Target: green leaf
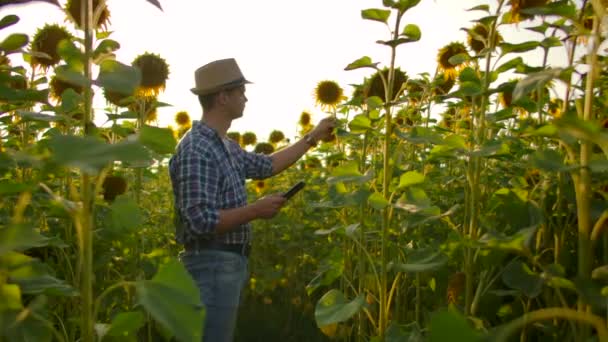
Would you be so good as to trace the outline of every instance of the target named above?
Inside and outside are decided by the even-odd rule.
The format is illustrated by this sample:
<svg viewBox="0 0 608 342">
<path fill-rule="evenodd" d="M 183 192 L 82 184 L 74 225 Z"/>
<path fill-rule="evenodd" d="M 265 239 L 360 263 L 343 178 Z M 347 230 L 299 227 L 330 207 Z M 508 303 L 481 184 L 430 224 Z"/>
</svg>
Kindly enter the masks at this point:
<svg viewBox="0 0 608 342">
<path fill-rule="evenodd" d="M 29 43 L 29 37 L 25 34 L 15 33 L 10 35 L 1 42 L 0 43 L 0 50 L 3 50 L 5 54 L 9 54 L 18 51 Z"/>
<path fill-rule="evenodd" d="M 172 132 L 168 128 L 164 128 L 149 126 L 144 126 L 140 129 L 139 136 L 139 141 L 145 146 L 149 148 L 155 152 L 161 154 L 165 154 L 174 153 L 177 142 Z"/>
<path fill-rule="evenodd" d="M 109 336 L 121 337 L 122 336 L 135 336 L 137 330 L 143 326 L 145 322 L 145 318 L 143 314 L 138 311 L 133 312 L 123 312 L 116 315 L 112 320 L 112 322 L 106 334 Z"/>
<path fill-rule="evenodd" d="M 8 179 L 0 180 L 0 194 L 5 195 L 14 194 L 18 194 L 27 191 L 31 191 L 36 187 L 33 184 L 23 183 Z"/>
<path fill-rule="evenodd" d="M 417 5 L 420 1 L 421 0 L 397 0 L 390 7 L 397 9 L 402 13 L 404 13 L 411 8 Z"/>
<path fill-rule="evenodd" d="M 421 38 L 421 31 L 419 27 L 417 25 L 413 24 L 409 24 L 404 27 L 404 28 L 401 34 L 401 35 L 406 37 L 411 41 L 419 41 Z"/>
<path fill-rule="evenodd" d="M 401 138 L 411 143 L 418 144 L 441 144 L 443 140 L 441 136 L 435 131 L 431 128 L 420 126 L 413 126 L 409 132 L 403 132 L 399 130 L 395 130 L 395 133 Z"/>
<path fill-rule="evenodd" d="M 608 280 L 608 265 L 605 265 L 598 267 L 593 270 L 591 275 L 593 279 L 595 279 Z"/>
<path fill-rule="evenodd" d="M 479 5 L 474 7 L 473 7 L 466 10 L 467 11 L 474 11 L 478 10 L 488 12 L 489 14 L 489 5 Z"/>
<path fill-rule="evenodd" d="M 505 268 L 502 277 L 503 282 L 509 287 L 520 291 L 528 297 L 533 298 L 539 295 L 542 289 L 543 279 L 536 273 L 531 270 L 528 265 L 520 261 L 515 261 L 508 264 Z"/>
<path fill-rule="evenodd" d="M 417 171 L 409 171 L 401 175 L 400 180 L 398 187 L 401 190 L 407 187 L 418 184 L 423 183 L 425 179 L 424 175 L 420 173 Z"/>
<path fill-rule="evenodd" d="M 387 21 L 390 16 L 391 12 L 390 10 L 378 9 L 366 9 L 361 11 L 361 15 L 363 19 L 365 19 L 377 21 L 385 23 L 387 23 Z"/>
<path fill-rule="evenodd" d="M 541 47 L 548 49 L 554 47 L 559 47 L 563 45 L 560 39 L 552 36 L 553 37 L 548 37 L 542 40 L 540 44 Z"/>
<path fill-rule="evenodd" d="M 6 310 L 18 310 L 23 308 L 21 297 L 21 291 L 18 285 L 14 284 L 4 284 L 0 286 L 0 312 L 4 312 Z"/>
<path fill-rule="evenodd" d="M 568 169 L 563 161 L 564 157 L 560 153 L 555 150 L 548 149 L 550 150 L 539 150 L 534 153 L 531 158 L 531 162 L 533 166 L 540 169 L 545 171 L 554 172 L 567 171 Z"/>
<path fill-rule="evenodd" d="M 558 127 L 558 133 L 563 136 L 566 136 L 597 144 L 603 151 L 607 159 L 608 157 L 608 132 L 600 126 L 598 122 L 582 120 L 576 117 L 564 116 L 557 120 L 553 120 L 553 124 Z"/>
<path fill-rule="evenodd" d="M 440 311 L 433 314 L 430 321 L 428 340 L 430 342 L 459 341 L 476 342 L 481 340 L 481 338 L 470 325 L 465 317 L 455 311 Z"/>
<path fill-rule="evenodd" d="M 74 70 L 84 70 L 84 53 L 76 46 L 72 40 L 68 39 L 64 39 L 59 42 L 57 48 L 57 52 L 62 59 Z"/>
<path fill-rule="evenodd" d="M 499 66 L 496 70 L 498 73 L 502 73 L 515 68 L 523 63 L 523 61 L 522 57 L 516 57 L 506 62 Z"/>
<path fill-rule="evenodd" d="M 29 248 L 45 246 L 48 240 L 49 239 L 41 235 L 31 227 L 22 225 L 11 225 L 7 227 L 0 228 L 0 255 L 15 250 L 24 250 Z"/>
<path fill-rule="evenodd" d="M 110 91 L 125 95 L 130 95 L 134 93 L 136 89 L 140 84 L 141 80 L 141 73 L 139 69 L 134 67 L 123 64 L 114 60 L 104 60 L 100 65 L 99 74 L 96 81 L 97 85 L 109 91 Z"/>
<path fill-rule="evenodd" d="M 382 194 L 377 192 L 373 192 L 368 198 L 368 202 L 372 208 L 376 209 L 377 210 L 381 210 L 388 206 L 389 204 L 388 200 L 386 200 Z"/>
<path fill-rule="evenodd" d="M 47 114 L 27 111 L 17 110 L 16 114 L 22 118 L 24 122 L 30 122 L 34 121 L 43 122 L 60 122 L 65 121 L 65 118 L 61 116 Z"/>
<path fill-rule="evenodd" d="M 151 280 L 137 281 L 136 286 L 136 294 L 138 302 L 150 313 L 155 320 L 159 322 L 166 328 L 180 341 L 190 341 L 201 340 L 202 324 L 204 320 L 204 311 L 201 304 L 199 291 L 194 281 L 182 264 L 178 260 L 173 259 L 167 263 L 161 266 L 157 274 Z"/>
<path fill-rule="evenodd" d="M 345 182 L 366 181 L 367 177 L 361 173 L 358 169 L 358 163 L 355 161 L 351 161 L 338 166 L 332 171 L 331 175 L 327 180 L 329 184 L 333 184 L 339 182 Z"/>
<path fill-rule="evenodd" d="M 504 55 L 510 53 L 521 53 L 533 50 L 540 46 L 540 43 L 536 41 L 528 41 L 522 43 L 516 44 L 512 44 L 504 42 L 499 44 L 503 56 Z"/>
<path fill-rule="evenodd" d="M 481 85 L 475 82 L 462 82 L 460 85 L 459 91 L 462 95 L 467 96 L 474 96 L 481 95 L 482 93 L 482 89 Z"/>
<path fill-rule="evenodd" d="M 5 16 L 0 20 L 0 29 L 4 29 L 5 28 L 13 25 L 17 23 L 20 19 L 19 17 L 15 15 L 10 14 Z"/>
<path fill-rule="evenodd" d="M 366 56 L 364 56 L 349 64 L 344 70 L 348 71 L 349 70 L 353 70 L 361 68 L 366 68 L 366 67 L 375 69 L 377 67 L 378 63 L 373 63 L 370 57 Z"/>
<path fill-rule="evenodd" d="M 553 69 L 549 69 L 528 75 L 527 77 L 519 81 L 516 86 L 513 92 L 513 101 L 517 101 L 534 90 L 545 85 L 549 81 L 559 77 L 564 69 L 558 68 Z"/>
<path fill-rule="evenodd" d="M 390 267 L 395 270 L 400 272 L 411 273 L 428 272 L 436 270 L 444 266 L 448 262 L 448 257 L 441 252 L 428 249 L 422 249 L 411 252 L 413 253 L 407 257 L 407 263 L 403 263 L 397 262 L 391 263 Z"/>
<path fill-rule="evenodd" d="M 80 105 L 84 102 L 83 96 L 79 94 L 72 88 L 67 88 L 61 95 L 62 100 L 61 101 L 61 110 L 65 113 L 70 113 L 78 109 Z"/>
<path fill-rule="evenodd" d="M 60 65 L 55 68 L 55 73 L 58 79 L 59 79 L 70 84 L 86 88 L 86 87 L 90 87 L 90 82 L 84 75 L 81 71 L 75 69 L 71 66 L 65 65 Z"/>
<path fill-rule="evenodd" d="M 481 244 L 493 249 L 497 249 L 507 251 L 518 253 L 525 251 L 529 251 L 529 247 L 536 233 L 537 226 L 534 226 L 526 228 L 520 230 L 511 236 L 507 236 L 503 234 L 495 232 L 488 232 L 481 237 L 479 241 Z"/>
<path fill-rule="evenodd" d="M 588 167 L 592 170 L 590 171 L 600 173 L 603 172 L 608 172 L 608 161 L 607 159 L 603 159 L 601 160 L 593 160 L 589 162 Z"/>
<path fill-rule="evenodd" d="M 348 124 L 349 128 L 351 132 L 356 134 L 363 133 L 373 128 L 371 125 L 371 121 L 366 115 L 362 114 L 357 114 Z"/>
<path fill-rule="evenodd" d="M 511 151 L 506 143 L 499 141 L 487 141 L 484 145 L 470 153 L 467 153 L 471 156 L 478 157 L 494 157 L 498 156 L 509 155 Z"/>
<path fill-rule="evenodd" d="M 109 144 L 90 136 L 84 137 L 57 135 L 51 138 L 49 142 L 49 146 L 53 152 L 53 157 L 55 161 L 61 165 L 65 165 L 82 169 L 83 171 L 95 173 L 109 163 L 114 161 L 131 162 L 139 162 L 143 160 L 149 160 L 149 154 L 140 143 L 125 140 L 115 144 Z"/>
<path fill-rule="evenodd" d="M 371 110 L 377 109 L 383 106 L 384 104 L 383 99 L 378 96 L 371 96 L 365 100 L 365 102 L 369 109 L 373 109 Z"/>
<path fill-rule="evenodd" d="M 478 75 L 478 74 L 474 69 L 470 67 L 465 67 L 467 68 L 462 69 L 458 76 L 460 82 L 469 82 L 477 84 L 481 87 L 481 80 Z"/>
<path fill-rule="evenodd" d="M 521 9 L 521 13 L 532 15 L 542 15 L 546 16 L 553 15 L 572 19 L 576 19 L 576 7 L 570 1 L 565 0 L 559 1 L 552 2 L 542 6 Z"/>
<path fill-rule="evenodd" d="M 52 332 L 47 323 L 35 318 L 33 314 L 28 314 L 22 310 L 12 310 L 0 313 L 0 321 L 5 322 L 4 330 L 2 332 L 3 341 L 18 342 L 50 342 L 54 340 L 53 337 Z M 5 324 L 11 322 L 13 324 Z M 42 313 L 36 313 L 40 315 Z"/>
<path fill-rule="evenodd" d="M 112 229 L 116 232 L 132 232 L 138 229 L 142 222 L 140 209 L 136 202 L 131 198 L 124 196 L 118 196 L 111 206 L 111 215 Z"/>
<path fill-rule="evenodd" d="M 42 90 L 29 89 L 21 90 L 15 89 L 1 85 L 0 86 L 0 101 L 8 102 L 12 103 L 19 102 L 30 102 L 30 101 L 46 103 L 48 102 L 48 89 Z"/>
<path fill-rule="evenodd" d="M 76 290 L 63 281 L 54 277 L 49 266 L 38 260 L 20 253 L 11 252 L 0 256 L 0 263 L 9 269 L 9 282 L 14 283 L 19 285 L 22 293 L 30 295 L 47 294 L 56 296 L 60 295 L 67 296 L 73 296 L 77 294 Z"/>
<path fill-rule="evenodd" d="M 336 323 L 345 322 L 361 310 L 365 302 L 365 296 L 362 294 L 353 300 L 348 302 L 343 293 L 336 289 L 332 289 L 324 295 L 317 303 L 315 310 L 315 319 L 318 327 L 322 327 Z"/>
<path fill-rule="evenodd" d="M 111 39 L 103 39 L 98 45 L 93 53 L 93 57 L 94 59 L 98 58 L 102 55 L 114 52 L 120 48 L 120 44 L 116 41 Z"/>
<path fill-rule="evenodd" d="M 461 65 L 461 64 L 470 60 L 470 55 L 469 57 L 468 53 L 460 53 L 449 58 L 448 61 L 450 64 L 456 66 Z"/>
</svg>

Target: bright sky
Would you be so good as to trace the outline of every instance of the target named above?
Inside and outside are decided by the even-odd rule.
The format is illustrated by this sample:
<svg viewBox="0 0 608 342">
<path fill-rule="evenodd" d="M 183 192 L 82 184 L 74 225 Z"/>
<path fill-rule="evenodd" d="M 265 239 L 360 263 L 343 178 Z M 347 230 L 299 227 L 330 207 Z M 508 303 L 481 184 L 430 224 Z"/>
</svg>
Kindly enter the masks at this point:
<svg viewBox="0 0 608 342">
<path fill-rule="evenodd" d="M 344 66 L 365 55 L 384 66 L 390 62 L 390 49 L 374 42 L 389 39 L 388 29 L 381 23 L 362 19 L 360 13 L 362 9 L 383 7 L 381 0 L 319 0 L 297 1 L 274 0 L 256 1 L 247 0 L 211 1 L 160 0 L 164 12 L 143 0 L 107 0 L 111 15 L 111 37 L 122 45 L 117 52 L 117 59 L 129 65 L 137 55 L 146 52 L 157 53 L 170 64 L 170 75 L 165 92 L 158 99 L 174 106 L 159 109 L 159 126 L 171 125 L 175 112 L 186 110 L 194 120 L 200 118 L 201 112 L 197 99 L 189 90 L 194 84 L 194 69 L 212 60 L 230 57 L 236 58 L 244 75 L 255 83 L 247 87 L 248 102 L 244 116 L 233 123 L 231 130 L 256 132 L 259 140 L 265 140 L 273 129 L 282 130 L 290 139 L 296 135 L 297 121 L 302 110 L 311 110 L 315 123 L 325 115 L 314 103 L 313 91 L 318 81 L 329 79 L 337 81 L 349 95 L 352 89 L 348 84 L 357 84 L 373 72 L 370 68 L 344 72 Z M 437 50 L 451 41 L 465 41 L 466 33 L 459 28 L 472 26 L 471 20 L 482 17 L 484 12 L 468 12 L 464 10 L 480 4 L 495 3 L 491 0 L 425 0 L 405 14 L 403 24 L 416 23 L 422 31 L 422 39 L 418 42 L 404 45 L 398 48 L 396 64 L 412 76 L 422 72 L 433 73 L 436 67 Z M 16 14 L 22 19 L 19 23 L 1 32 L 2 38 L 10 32 L 23 32 L 31 35 L 45 23 L 60 23 L 72 28 L 72 24 L 64 21 L 63 13 L 55 7 L 41 2 L 32 5 L 3 7 L 0 16 Z M 522 28 L 528 25 L 524 23 L 518 28 L 513 25 L 500 30 L 505 40 L 513 43 L 541 37 Z M 565 50 L 558 48 L 558 56 L 549 60 L 552 65 L 565 58 Z M 99 91 L 96 116 L 103 116 L 103 99 Z M 540 65 L 540 56 L 532 56 L 525 59 L 529 65 Z"/>
</svg>

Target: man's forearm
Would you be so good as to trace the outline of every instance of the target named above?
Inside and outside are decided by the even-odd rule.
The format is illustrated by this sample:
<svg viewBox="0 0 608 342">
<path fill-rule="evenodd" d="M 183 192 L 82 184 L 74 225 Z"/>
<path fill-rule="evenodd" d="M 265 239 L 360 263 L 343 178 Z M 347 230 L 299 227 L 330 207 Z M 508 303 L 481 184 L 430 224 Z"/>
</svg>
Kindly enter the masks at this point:
<svg viewBox="0 0 608 342">
<path fill-rule="evenodd" d="M 253 205 L 248 205 L 239 208 L 225 209 L 219 210 L 219 220 L 215 228 L 217 234 L 222 234 L 226 233 L 243 224 L 245 224 L 257 218 L 257 214 Z"/>
<path fill-rule="evenodd" d="M 276 152 L 271 155 L 272 163 L 272 175 L 276 175 L 287 168 L 293 164 L 298 160 L 310 149 L 311 145 L 303 139 L 301 139 L 293 144 Z"/>
</svg>

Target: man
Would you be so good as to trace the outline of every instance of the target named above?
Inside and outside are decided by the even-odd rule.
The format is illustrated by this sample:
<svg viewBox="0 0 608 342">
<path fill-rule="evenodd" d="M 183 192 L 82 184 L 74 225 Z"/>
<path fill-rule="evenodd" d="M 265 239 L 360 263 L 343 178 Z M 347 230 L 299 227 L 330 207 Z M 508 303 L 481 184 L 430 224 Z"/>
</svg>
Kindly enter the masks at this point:
<svg viewBox="0 0 608 342">
<path fill-rule="evenodd" d="M 245 151 L 235 142 L 227 138 L 226 134 L 233 120 L 242 116 L 246 101 L 245 84 L 252 83 L 246 80 L 234 59 L 225 59 L 212 62 L 197 69 L 195 73 L 195 88 L 190 90 L 198 96 L 203 111 L 202 120 L 194 122 L 192 128 L 181 140 L 169 164 L 169 169 L 174 193 L 177 223 L 176 240 L 184 245 L 181 260 L 199 287 L 202 300 L 206 308 L 203 342 L 232 342 L 241 290 L 248 278 L 248 257 L 251 240 L 250 222 L 256 219 L 268 219 L 274 217 L 287 200 L 280 194 L 268 195 L 248 205 L 245 183 L 246 178 L 263 179 L 281 172 L 293 164 L 320 140 L 330 139 L 335 123 L 333 118 L 325 118 L 309 133 L 295 143 L 269 156 Z"/>
</svg>

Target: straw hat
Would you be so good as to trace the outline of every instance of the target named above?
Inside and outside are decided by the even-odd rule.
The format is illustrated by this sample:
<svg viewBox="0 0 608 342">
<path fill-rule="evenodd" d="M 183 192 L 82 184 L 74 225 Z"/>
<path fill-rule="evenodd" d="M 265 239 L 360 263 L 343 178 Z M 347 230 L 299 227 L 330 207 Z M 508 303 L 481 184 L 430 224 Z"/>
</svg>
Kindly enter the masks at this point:
<svg viewBox="0 0 608 342">
<path fill-rule="evenodd" d="M 253 82 L 246 80 L 236 62 L 235 58 L 228 58 L 214 61 L 202 66 L 195 71 L 195 88 L 191 89 L 192 93 L 199 95 L 206 95 L 214 93 L 224 89 L 235 87 Z"/>
</svg>

